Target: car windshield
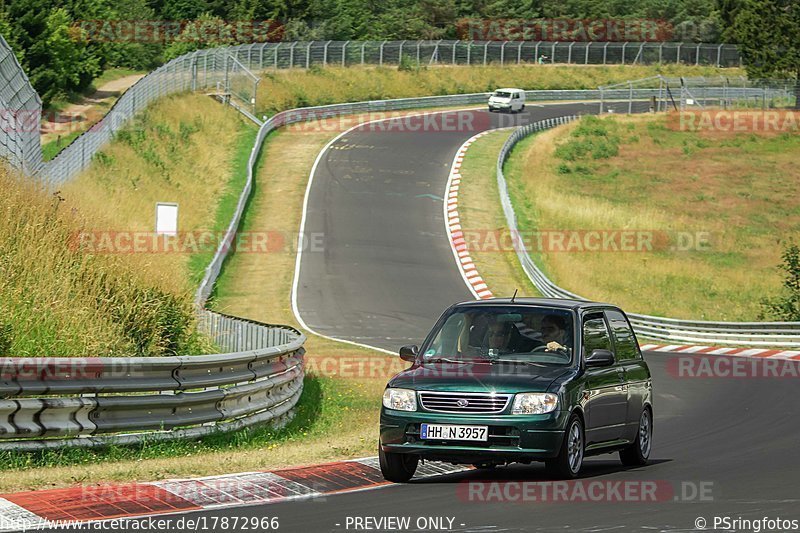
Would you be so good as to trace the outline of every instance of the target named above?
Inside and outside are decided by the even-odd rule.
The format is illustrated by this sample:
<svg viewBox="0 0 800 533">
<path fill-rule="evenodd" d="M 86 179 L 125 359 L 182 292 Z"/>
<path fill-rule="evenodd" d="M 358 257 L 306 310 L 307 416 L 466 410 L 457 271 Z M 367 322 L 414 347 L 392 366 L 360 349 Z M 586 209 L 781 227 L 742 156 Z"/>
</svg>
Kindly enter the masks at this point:
<svg viewBox="0 0 800 533">
<path fill-rule="evenodd" d="M 502 98 L 509 98 L 511 97 L 511 93 L 503 91 L 496 91 L 494 94 L 495 97 Z"/>
<path fill-rule="evenodd" d="M 521 306 L 484 306 L 456 307 L 446 316 L 441 319 L 423 347 L 423 362 L 454 361 L 514 362 L 548 364 L 569 364 L 572 359 L 574 330 L 572 314 L 567 310 L 543 307 Z"/>
</svg>

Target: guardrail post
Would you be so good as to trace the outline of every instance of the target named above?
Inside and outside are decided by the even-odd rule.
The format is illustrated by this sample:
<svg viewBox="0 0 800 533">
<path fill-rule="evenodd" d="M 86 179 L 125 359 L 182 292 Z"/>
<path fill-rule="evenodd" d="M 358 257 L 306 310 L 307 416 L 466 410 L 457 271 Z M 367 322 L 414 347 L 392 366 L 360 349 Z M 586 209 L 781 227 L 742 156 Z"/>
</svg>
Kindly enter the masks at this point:
<svg viewBox="0 0 800 533">
<path fill-rule="evenodd" d="M 539 53 L 539 47 L 541 43 L 541 41 L 537 41 L 535 46 L 534 55 L 534 63 L 538 63 Z"/>
<path fill-rule="evenodd" d="M 553 42 L 551 48 L 551 64 L 555 64 L 556 47 L 558 43 L 557 42 Z"/>
<path fill-rule="evenodd" d="M 629 86 L 629 105 L 628 114 L 632 114 L 633 94 L 633 83 L 634 82 L 630 81 L 628 82 Z"/>
<path fill-rule="evenodd" d="M 524 44 L 524 41 L 520 41 L 518 46 L 517 55 L 517 65 L 521 64 L 522 60 L 522 48 Z"/>
<path fill-rule="evenodd" d="M 718 45 L 717 54 L 716 66 L 719 68 L 721 65 L 721 57 L 722 49 L 724 45 L 722 44 Z"/>
<path fill-rule="evenodd" d="M 452 54 L 452 60 L 451 64 L 455 66 L 457 59 L 457 55 L 456 51 L 457 49 L 458 41 L 454 41 L 453 43 Z"/>
<path fill-rule="evenodd" d="M 603 49 L 603 65 L 606 65 L 607 61 L 607 49 L 610 43 L 608 42 L 606 42 Z"/>
<path fill-rule="evenodd" d="M 696 48 L 696 60 L 695 65 L 698 66 L 699 64 L 700 54 L 700 50 L 701 46 L 699 43 Z"/>
<path fill-rule="evenodd" d="M 403 50 L 404 45 L 406 41 L 407 40 L 402 40 L 399 46 L 398 61 L 398 65 L 401 64 L 402 64 Z"/>
<path fill-rule="evenodd" d="M 679 42 L 677 46 L 676 53 L 676 64 L 680 64 L 680 53 L 682 45 L 683 44 Z"/>
<path fill-rule="evenodd" d="M 487 41 L 484 45 L 483 64 L 485 67 L 487 64 L 487 60 L 488 48 L 489 42 Z"/>
<path fill-rule="evenodd" d="M 325 43 L 323 53 L 323 66 L 327 66 L 328 53 L 328 49 L 331 41 L 330 40 Z"/>
<path fill-rule="evenodd" d="M 568 47 L 568 62 L 566 63 L 571 64 L 572 62 L 572 51 L 575 43 L 574 41 L 570 43 Z"/>
<path fill-rule="evenodd" d="M 310 41 L 307 46 L 306 51 L 306 62 L 305 67 L 306 69 L 310 68 L 311 50 L 312 45 L 314 41 Z"/>
<path fill-rule="evenodd" d="M 624 65 L 625 65 L 625 56 L 626 48 L 628 44 L 628 42 L 624 42 L 622 46 L 622 53 L 621 64 Z"/>
<path fill-rule="evenodd" d="M 589 50 L 592 43 L 591 41 L 587 43 L 585 47 L 585 58 L 584 65 L 588 65 L 589 63 Z"/>
</svg>

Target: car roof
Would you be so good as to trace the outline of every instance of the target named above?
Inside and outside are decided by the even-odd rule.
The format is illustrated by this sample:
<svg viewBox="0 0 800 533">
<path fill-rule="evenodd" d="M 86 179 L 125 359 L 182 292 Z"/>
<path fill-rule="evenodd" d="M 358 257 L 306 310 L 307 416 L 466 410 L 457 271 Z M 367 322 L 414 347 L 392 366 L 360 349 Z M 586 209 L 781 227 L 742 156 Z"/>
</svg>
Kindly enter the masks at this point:
<svg viewBox="0 0 800 533">
<path fill-rule="evenodd" d="M 524 297 L 515 297 L 512 302 L 512 298 L 494 298 L 461 302 L 455 305 L 458 307 L 479 305 L 477 306 L 504 305 L 539 306 L 577 310 L 604 308 L 613 308 L 618 309 L 618 307 L 612 304 L 582 300 L 570 299 L 540 298 Z"/>
<path fill-rule="evenodd" d="M 498 88 L 500 89 L 496 89 L 495 92 L 501 91 L 502 92 L 524 92 L 524 90 L 516 88 Z"/>
</svg>

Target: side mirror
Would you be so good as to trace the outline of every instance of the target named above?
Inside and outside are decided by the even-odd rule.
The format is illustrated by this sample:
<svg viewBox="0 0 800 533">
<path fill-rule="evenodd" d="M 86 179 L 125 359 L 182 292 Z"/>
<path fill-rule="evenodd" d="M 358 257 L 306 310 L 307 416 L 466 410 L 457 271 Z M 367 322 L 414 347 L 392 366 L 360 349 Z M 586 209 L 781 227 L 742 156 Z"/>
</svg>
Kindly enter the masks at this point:
<svg viewBox="0 0 800 533">
<path fill-rule="evenodd" d="M 615 361 L 613 352 L 605 349 L 595 349 L 586 360 L 586 367 L 605 367 L 613 365 Z"/>
<path fill-rule="evenodd" d="M 407 345 L 400 348 L 399 353 L 401 359 L 410 362 L 414 362 L 418 353 L 419 349 L 417 345 Z"/>
</svg>

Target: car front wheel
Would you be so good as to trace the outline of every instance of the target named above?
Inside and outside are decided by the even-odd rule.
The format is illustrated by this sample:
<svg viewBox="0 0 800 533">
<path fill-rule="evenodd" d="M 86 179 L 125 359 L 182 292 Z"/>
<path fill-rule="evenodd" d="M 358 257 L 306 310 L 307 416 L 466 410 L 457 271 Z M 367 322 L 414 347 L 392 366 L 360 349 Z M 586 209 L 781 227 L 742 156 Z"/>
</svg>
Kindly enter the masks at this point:
<svg viewBox="0 0 800 533">
<path fill-rule="evenodd" d="M 379 444 L 379 460 L 381 472 L 384 478 L 388 481 L 398 483 L 404 483 L 410 480 L 413 476 L 418 466 L 419 458 L 417 455 L 386 452 L 385 453 Z"/>
<path fill-rule="evenodd" d="M 574 479 L 578 476 L 582 467 L 585 451 L 584 428 L 581 419 L 577 414 L 573 414 L 570 418 L 558 456 L 552 460 L 546 461 L 546 467 L 552 476 L 562 479 Z"/>
<path fill-rule="evenodd" d="M 636 438 L 632 444 L 620 451 L 620 459 L 624 466 L 642 466 L 648 463 L 651 448 L 652 440 L 653 423 L 652 414 L 649 408 L 645 408 L 641 414 Z"/>
</svg>

